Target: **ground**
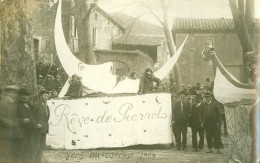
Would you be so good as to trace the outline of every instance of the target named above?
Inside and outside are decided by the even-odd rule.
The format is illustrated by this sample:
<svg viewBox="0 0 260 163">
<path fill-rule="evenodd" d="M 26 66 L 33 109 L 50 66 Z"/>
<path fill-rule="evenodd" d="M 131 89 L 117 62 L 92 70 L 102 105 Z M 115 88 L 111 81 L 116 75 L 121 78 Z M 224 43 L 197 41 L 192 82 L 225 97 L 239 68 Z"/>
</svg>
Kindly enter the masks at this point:
<svg viewBox="0 0 260 163">
<path fill-rule="evenodd" d="M 207 149 L 206 146 L 207 144 L 205 139 L 205 144 L 204 149 L 198 152 L 193 152 L 191 142 L 191 133 L 189 127 L 188 132 L 188 141 L 187 143 L 188 147 L 187 151 L 174 151 L 174 149 L 168 145 L 136 146 L 125 148 L 112 149 L 78 150 L 45 150 L 44 155 L 48 163 L 72 163 L 76 162 L 85 163 L 99 163 L 104 162 L 119 163 L 141 162 L 148 163 L 157 163 L 159 162 L 166 163 L 224 163 L 228 162 L 228 137 L 222 135 L 222 139 L 224 146 L 222 150 L 223 154 L 217 154 L 215 150 L 214 153 L 208 154 L 206 153 Z"/>
</svg>

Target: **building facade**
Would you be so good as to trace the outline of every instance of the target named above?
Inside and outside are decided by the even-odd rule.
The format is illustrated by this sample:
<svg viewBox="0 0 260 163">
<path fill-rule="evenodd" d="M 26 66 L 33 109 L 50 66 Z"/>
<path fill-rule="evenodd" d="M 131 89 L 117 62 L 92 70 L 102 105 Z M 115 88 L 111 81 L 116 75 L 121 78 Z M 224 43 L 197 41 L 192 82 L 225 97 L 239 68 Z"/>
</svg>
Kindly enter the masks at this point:
<svg viewBox="0 0 260 163">
<path fill-rule="evenodd" d="M 206 83 L 206 78 L 213 79 L 215 70 L 213 66 L 211 61 L 207 61 L 203 60 L 202 54 L 202 50 L 206 48 L 210 45 L 214 47 L 217 55 L 220 60 L 227 70 L 240 81 L 244 82 L 243 58 L 241 45 L 236 33 L 235 34 L 233 20 L 221 18 L 222 19 L 194 19 L 176 18 L 173 23 L 172 31 L 173 37 L 176 43 L 177 47 L 182 43 L 187 34 L 189 37 L 185 45 L 182 53 L 178 61 L 180 68 L 183 83 L 186 84 Z M 257 38 L 255 42 L 258 42 Z"/>
</svg>

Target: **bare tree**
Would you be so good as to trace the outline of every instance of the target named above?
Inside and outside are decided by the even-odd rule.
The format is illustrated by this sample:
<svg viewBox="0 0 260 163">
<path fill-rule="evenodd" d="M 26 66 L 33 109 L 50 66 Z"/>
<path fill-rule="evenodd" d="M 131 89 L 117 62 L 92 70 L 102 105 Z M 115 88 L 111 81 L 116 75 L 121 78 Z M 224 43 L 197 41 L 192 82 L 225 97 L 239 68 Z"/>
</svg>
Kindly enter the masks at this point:
<svg viewBox="0 0 260 163">
<path fill-rule="evenodd" d="M 139 18 L 144 15 L 151 14 L 159 21 L 163 28 L 167 43 L 168 51 L 169 49 L 170 56 L 172 56 L 174 55 L 176 51 L 176 47 L 173 39 L 171 31 L 168 24 L 168 7 L 170 6 L 171 2 L 171 0 L 160 0 L 160 2 L 163 12 L 163 21 L 155 14 L 151 8 L 144 3 L 142 2 L 137 1 L 130 4 L 127 6 L 134 4 L 139 4 L 144 7 L 149 11 L 142 14 L 135 18 Z M 174 70 L 174 74 L 177 90 L 178 93 L 181 89 L 181 76 L 178 63 L 176 63 L 173 69 Z M 134 21 L 131 25 L 130 29 L 131 28 L 136 21 Z"/>
<path fill-rule="evenodd" d="M 95 10 L 93 10 L 97 5 L 97 3 L 96 2 L 92 2 L 89 0 L 77 0 L 73 3 L 75 3 L 74 11 L 73 11 L 75 14 L 77 30 L 78 34 L 79 46 L 80 59 L 86 63 L 90 64 L 94 64 L 97 62 L 96 61 L 93 49 L 93 39 L 92 41 L 93 35 L 93 26 L 91 18 L 91 12 Z M 75 0 L 71 0 L 73 1 Z"/>
<path fill-rule="evenodd" d="M 243 51 L 243 59 L 244 71 L 245 81 L 248 82 L 251 80 L 254 84 L 255 82 L 256 75 L 255 69 L 256 71 L 256 60 L 254 47 L 255 27 L 255 21 L 254 4 L 254 0 L 229 0 L 229 4 L 232 14 L 234 22 L 236 32 L 240 41 Z"/>
</svg>

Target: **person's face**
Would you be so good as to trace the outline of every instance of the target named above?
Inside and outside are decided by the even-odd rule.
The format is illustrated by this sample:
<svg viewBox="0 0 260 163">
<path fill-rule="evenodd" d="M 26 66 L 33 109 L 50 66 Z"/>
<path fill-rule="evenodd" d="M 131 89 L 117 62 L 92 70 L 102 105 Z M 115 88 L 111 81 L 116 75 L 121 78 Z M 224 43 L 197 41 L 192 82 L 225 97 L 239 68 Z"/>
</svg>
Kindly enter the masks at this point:
<svg viewBox="0 0 260 163">
<path fill-rule="evenodd" d="M 146 73 L 149 75 L 152 75 L 152 71 L 148 70 Z"/>
<path fill-rule="evenodd" d="M 58 95 L 57 91 L 53 91 L 53 93 L 52 93 L 54 97 L 58 96 Z"/>
<path fill-rule="evenodd" d="M 205 98 L 207 102 L 210 102 L 211 101 L 211 97 L 210 96 L 206 96 Z"/>
<path fill-rule="evenodd" d="M 49 98 L 49 94 L 44 94 L 41 96 L 43 101 L 46 102 Z"/>
<path fill-rule="evenodd" d="M 180 94 L 181 101 L 182 100 L 184 100 L 186 96 L 185 94 Z"/>
<path fill-rule="evenodd" d="M 201 103 L 202 102 L 202 98 L 198 98 L 196 99 L 197 103 Z"/>
</svg>

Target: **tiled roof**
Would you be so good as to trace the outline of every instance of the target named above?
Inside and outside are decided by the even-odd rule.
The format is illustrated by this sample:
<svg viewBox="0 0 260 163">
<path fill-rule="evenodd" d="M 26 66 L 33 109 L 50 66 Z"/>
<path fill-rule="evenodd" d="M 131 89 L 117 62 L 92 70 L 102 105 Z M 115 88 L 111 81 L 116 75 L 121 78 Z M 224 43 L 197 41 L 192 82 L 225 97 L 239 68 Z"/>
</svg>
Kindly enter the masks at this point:
<svg viewBox="0 0 260 163">
<path fill-rule="evenodd" d="M 200 19 L 182 18 L 175 18 L 173 22 L 173 25 L 172 30 L 175 31 L 233 31 L 234 29 L 234 24 L 233 19 L 219 18 L 221 19 Z M 256 19 L 256 29 L 260 29 L 260 23 L 259 19 Z"/>
<path fill-rule="evenodd" d="M 138 34 L 153 35 L 157 35 L 164 36 L 164 31 L 162 27 L 160 26 L 155 25 L 139 19 L 125 14 L 119 13 L 109 13 L 110 16 L 123 27 L 128 30 L 130 34 Z"/>
<path fill-rule="evenodd" d="M 157 46 L 161 45 L 162 40 L 166 39 L 163 37 L 158 36 L 142 35 L 124 35 L 114 41 L 114 44 L 117 45 L 132 45 L 149 46 Z"/>
</svg>

